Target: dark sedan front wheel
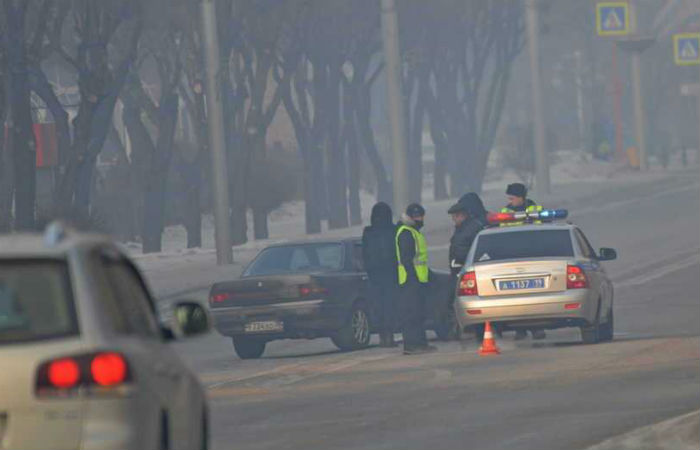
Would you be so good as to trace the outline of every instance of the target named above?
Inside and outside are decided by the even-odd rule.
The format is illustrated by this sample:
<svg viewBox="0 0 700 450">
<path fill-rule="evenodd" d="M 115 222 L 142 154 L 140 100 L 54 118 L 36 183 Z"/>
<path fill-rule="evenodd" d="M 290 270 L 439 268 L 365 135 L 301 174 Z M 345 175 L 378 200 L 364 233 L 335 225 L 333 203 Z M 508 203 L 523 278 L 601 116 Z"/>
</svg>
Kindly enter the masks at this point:
<svg viewBox="0 0 700 450">
<path fill-rule="evenodd" d="M 235 351 L 238 356 L 242 359 L 256 359 L 261 357 L 265 350 L 266 344 L 265 340 L 255 339 L 245 336 L 236 336 L 232 338 Z"/>
<path fill-rule="evenodd" d="M 334 344 L 340 349 L 344 351 L 355 350 L 365 348 L 369 345 L 371 334 L 371 330 L 367 310 L 362 303 L 356 303 L 353 307 L 349 316 L 342 328 L 331 338 Z"/>
</svg>

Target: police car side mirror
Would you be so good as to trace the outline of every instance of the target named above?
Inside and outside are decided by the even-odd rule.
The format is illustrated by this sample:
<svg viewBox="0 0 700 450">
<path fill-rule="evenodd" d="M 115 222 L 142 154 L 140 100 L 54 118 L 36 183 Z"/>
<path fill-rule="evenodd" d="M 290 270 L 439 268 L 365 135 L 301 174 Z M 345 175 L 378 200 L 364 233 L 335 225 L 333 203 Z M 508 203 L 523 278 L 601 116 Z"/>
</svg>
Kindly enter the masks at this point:
<svg viewBox="0 0 700 450">
<path fill-rule="evenodd" d="M 598 260 L 603 261 L 609 261 L 617 259 L 617 251 L 611 248 L 601 248 L 599 252 Z"/>
</svg>

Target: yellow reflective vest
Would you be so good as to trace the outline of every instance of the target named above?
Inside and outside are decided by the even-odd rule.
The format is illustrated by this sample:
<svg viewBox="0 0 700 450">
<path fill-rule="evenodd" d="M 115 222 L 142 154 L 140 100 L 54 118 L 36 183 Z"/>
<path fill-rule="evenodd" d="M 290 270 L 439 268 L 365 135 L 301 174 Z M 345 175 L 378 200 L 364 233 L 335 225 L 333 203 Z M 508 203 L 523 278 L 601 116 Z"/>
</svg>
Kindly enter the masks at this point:
<svg viewBox="0 0 700 450">
<path fill-rule="evenodd" d="M 411 233 L 416 246 L 416 250 L 413 262 L 415 272 L 420 283 L 428 283 L 429 277 L 427 244 L 423 234 L 414 228 L 406 225 L 401 225 L 398 229 L 395 237 L 397 261 L 398 261 L 398 277 L 399 285 L 404 285 L 407 280 L 407 270 L 401 262 L 401 258 L 399 242 L 399 237 L 403 231 L 407 230 Z"/>
<path fill-rule="evenodd" d="M 535 212 L 544 210 L 542 206 L 530 201 L 530 204 L 526 207 L 525 212 Z M 518 221 L 516 222 L 509 222 L 500 224 L 501 227 L 508 226 L 512 226 L 521 225 L 525 223 L 522 221 Z M 508 205 L 499 211 L 505 213 L 517 212 Z M 543 223 L 538 220 L 534 221 L 532 222 L 538 224 Z"/>
</svg>

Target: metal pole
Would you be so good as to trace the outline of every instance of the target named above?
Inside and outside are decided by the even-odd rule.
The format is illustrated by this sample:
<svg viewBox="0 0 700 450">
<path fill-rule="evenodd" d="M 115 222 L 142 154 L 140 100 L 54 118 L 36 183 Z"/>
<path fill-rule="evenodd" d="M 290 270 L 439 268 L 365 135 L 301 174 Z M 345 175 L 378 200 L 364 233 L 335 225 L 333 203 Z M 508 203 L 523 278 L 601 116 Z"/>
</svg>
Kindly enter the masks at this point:
<svg viewBox="0 0 700 450">
<path fill-rule="evenodd" d="M 634 95 L 634 114 L 636 138 L 638 147 L 640 168 L 641 171 L 646 171 L 648 168 L 645 129 L 645 114 L 642 95 L 641 74 L 641 52 L 635 50 L 631 55 L 632 75 L 632 79 Z"/>
<path fill-rule="evenodd" d="M 539 33 L 537 0 L 526 0 L 526 22 L 532 84 L 532 102 L 534 118 L 534 136 L 536 171 L 536 180 L 535 189 L 538 195 L 549 194 L 550 190 L 550 184 L 549 161 L 547 151 L 545 128 L 543 113 L 539 50 Z"/>
<path fill-rule="evenodd" d="M 220 90 L 218 79 L 219 69 L 219 52 L 217 32 L 215 4 L 213 0 L 203 0 L 201 4 L 201 21 L 203 40 L 206 71 L 206 99 L 208 123 L 209 146 L 211 153 L 211 161 L 213 204 L 215 223 L 215 236 L 217 259 L 217 265 L 232 264 L 233 259 L 229 221 L 229 202 L 227 160 L 225 150 L 223 113 Z"/>
<path fill-rule="evenodd" d="M 578 50 L 574 53 L 576 65 L 576 73 L 575 77 L 576 81 L 577 97 L 577 111 L 579 130 L 579 140 L 581 148 L 581 152 L 585 152 L 586 144 L 584 102 L 583 96 L 582 63 L 582 52 Z"/>
<path fill-rule="evenodd" d="M 634 102 L 634 111 L 635 129 L 640 167 L 640 171 L 646 171 L 648 167 L 645 128 L 645 124 L 646 120 L 642 93 L 641 70 L 641 50 L 633 50 L 631 56 L 631 66 Z M 634 1 L 630 1 L 629 5 L 631 30 L 635 36 L 638 31 L 638 25 L 636 5 Z"/>
<path fill-rule="evenodd" d="M 622 87 L 619 75 L 618 66 L 618 50 L 617 45 L 613 44 L 612 66 L 613 68 L 614 110 L 615 132 L 615 150 L 617 158 L 624 155 L 623 142 L 622 115 Z"/>
<path fill-rule="evenodd" d="M 408 191 L 408 178 L 407 153 L 401 89 L 401 67 L 399 46 L 398 23 L 397 14 L 394 0 L 381 0 L 383 41 L 384 52 L 386 64 L 387 84 L 388 110 L 391 132 L 391 143 L 393 155 L 393 206 L 396 213 L 401 211 L 409 204 Z"/>
</svg>

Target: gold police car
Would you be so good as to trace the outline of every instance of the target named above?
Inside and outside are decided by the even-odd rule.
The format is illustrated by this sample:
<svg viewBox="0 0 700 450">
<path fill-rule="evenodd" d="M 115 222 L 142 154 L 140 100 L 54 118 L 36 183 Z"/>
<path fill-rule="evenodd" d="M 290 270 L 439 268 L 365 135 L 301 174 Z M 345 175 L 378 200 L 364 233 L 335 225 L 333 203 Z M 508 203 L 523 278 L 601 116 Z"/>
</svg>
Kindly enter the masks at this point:
<svg viewBox="0 0 700 450">
<path fill-rule="evenodd" d="M 551 329 L 570 327 L 580 327 L 583 342 L 591 344 L 613 339 L 614 322 L 613 309 L 613 286 L 600 262 L 617 259 L 616 251 L 607 247 L 595 252 L 583 232 L 576 225 L 550 223 L 491 228 L 484 229 L 475 239 L 457 286 L 457 299 L 454 304 L 456 316 L 461 327 L 474 329 L 479 337 L 487 320 L 502 330 Z M 556 211 L 542 211 L 542 217 L 557 217 Z M 514 220 L 506 214 L 497 214 L 495 220 Z"/>
</svg>

